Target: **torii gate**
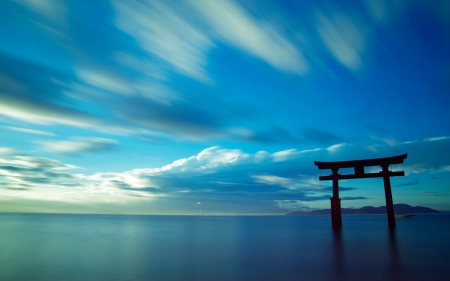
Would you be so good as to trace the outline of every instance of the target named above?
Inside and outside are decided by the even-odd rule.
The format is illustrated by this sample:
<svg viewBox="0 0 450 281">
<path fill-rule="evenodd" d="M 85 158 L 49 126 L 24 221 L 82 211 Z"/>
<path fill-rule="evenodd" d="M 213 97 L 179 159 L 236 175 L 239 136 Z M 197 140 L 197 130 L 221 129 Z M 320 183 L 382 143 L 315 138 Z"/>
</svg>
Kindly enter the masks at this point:
<svg viewBox="0 0 450 281">
<path fill-rule="evenodd" d="M 371 159 L 330 162 L 324 162 L 314 161 L 314 164 L 318 166 L 319 169 L 331 169 L 332 174 L 328 176 L 320 176 L 319 181 L 332 180 L 333 182 L 333 197 L 330 198 L 331 204 L 332 226 L 335 227 L 342 227 L 341 208 L 338 186 L 338 180 L 348 179 L 369 178 L 383 177 L 387 212 L 388 222 L 390 227 L 395 227 L 395 219 L 390 181 L 390 177 L 399 176 L 404 176 L 404 171 L 397 171 L 393 172 L 388 169 L 389 165 L 398 164 L 402 164 L 407 157 L 407 154 L 403 154 L 397 156 Z M 369 166 L 381 166 L 382 171 L 377 173 L 365 173 L 364 168 Z M 339 168 L 354 168 L 354 174 L 343 174 L 345 175 L 338 174 Z"/>
</svg>

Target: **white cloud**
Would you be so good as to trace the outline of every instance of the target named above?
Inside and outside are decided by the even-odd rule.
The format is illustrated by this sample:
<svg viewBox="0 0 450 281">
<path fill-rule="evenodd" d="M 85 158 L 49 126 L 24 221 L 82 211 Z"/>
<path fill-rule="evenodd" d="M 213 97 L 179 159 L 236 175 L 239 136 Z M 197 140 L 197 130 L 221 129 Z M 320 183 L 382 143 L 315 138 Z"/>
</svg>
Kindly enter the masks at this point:
<svg viewBox="0 0 450 281">
<path fill-rule="evenodd" d="M 292 186 L 293 182 L 294 183 L 292 179 L 281 177 L 276 176 L 272 175 L 252 175 L 252 176 L 255 180 L 257 183 L 261 183 L 271 185 L 280 185 L 288 188 Z"/>
<path fill-rule="evenodd" d="M 47 158 L 21 155 L 15 151 L 11 151 L 7 148 L 1 148 L 2 151 L 6 150 L 8 152 L 0 157 L 0 181 L 5 188 L 20 189 L 28 189 L 42 186 L 53 187 L 64 186 L 68 184 L 72 184 L 77 178 L 73 175 L 67 172 L 61 172 L 67 170 L 79 169 L 79 167 L 73 165 L 60 163 L 59 161 Z"/>
<path fill-rule="evenodd" d="M 365 23 L 354 16 L 351 19 L 342 13 L 337 13 L 330 17 L 328 17 L 322 13 L 318 14 L 317 30 L 325 46 L 332 55 L 341 63 L 348 68 L 353 71 L 361 69 L 364 63 L 363 59 L 363 55 L 366 48 L 366 36 Z"/>
<path fill-rule="evenodd" d="M 225 0 L 208 1 L 190 0 L 189 3 L 200 13 L 215 32 L 220 36 L 221 40 L 265 61 L 277 69 L 283 71 L 304 74 L 308 69 L 306 61 L 299 50 L 273 25 L 268 22 L 258 20 L 237 3 L 233 1 Z"/>
<path fill-rule="evenodd" d="M 297 158 L 305 154 L 317 152 L 322 150 L 322 148 L 318 148 L 314 149 L 302 150 L 300 151 L 296 149 L 289 149 L 273 153 L 271 156 L 274 162 L 281 162 Z"/>
<path fill-rule="evenodd" d="M 265 151 L 260 151 L 250 155 L 238 149 L 223 149 L 216 146 L 205 149 L 192 157 L 178 159 L 170 164 L 157 168 L 148 168 L 136 169 L 122 173 L 97 173 L 87 178 L 100 184 L 115 185 L 119 187 L 121 183 L 130 188 L 152 187 L 167 191 L 174 185 L 187 191 L 191 188 L 197 189 L 204 185 L 225 190 L 231 186 L 251 188 L 256 183 L 281 187 L 293 190 L 323 191 L 323 187 L 311 182 L 303 176 L 298 176 L 303 171 L 308 170 L 317 171 L 313 164 L 313 156 L 322 149 L 299 151 L 294 149 L 278 152 L 271 154 Z M 297 173 L 292 175 L 292 167 L 286 170 L 289 177 L 285 177 L 284 167 L 298 166 Z M 137 185 L 130 182 L 131 177 L 137 182 L 141 179 L 143 184 Z M 204 179 L 212 176 L 214 180 L 209 179 L 204 183 Z M 270 172 L 280 173 L 280 175 L 270 174 Z M 231 173 L 228 179 L 227 173 Z"/>
<path fill-rule="evenodd" d="M 20 132 L 28 133 L 32 134 L 43 135 L 53 136 L 55 135 L 54 133 L 45 131 L 32 129 L 16 127 L 6 126 L 1 126 L 3 127 L 12 130 Z"/>
<path fill-rule="evenodd" d="M 111 173 L 97 173 L 90 176 L 86 176 L 85 179 L 92 181 L 100 181 L 97 185 L 101 187 L 114 188 L 120 189 L 123 188 L 149 188 L 147 187 L 156 188 L 160 188 L 160 186 L 152 181 L 147 177 L 144 176 L 136 170 L 120 173 L 109 172 Z"/>
<path fill-rule="evenodd" d="M 16 152 L 12 149 L 4 147 L 0 147 L 0 154 L 9 155 L 13 154 Z"/>
<path fill-rule="evenodd" d="M 337 152 L 339 150 L 343 147 L 347 145 L 346 143 L 339 143 L 341 144 L 337 144 L 327 147 L 326 150 L 330 152 Z"/>
<path fill-rule="evenodd" d="M 144 50 L 168 63 L 177 71 L 198 80 L 208 82 L 210 79 L 207 70 L 207 54 L 215 45 L 213 40 L 219 40 L 266 62 L 278 70 L 302 74 L 308 70 L 307 62 L 297 47 L 288 40 L 276 26 L 269 21 L 261 21 L 256 19 L 240 5 L 232 1 L 187 1 L 190 5 L 183 2 L 170 6 L 166 3 L 161 1 L 149 1 L 144 3 L 136 1 L 113 1 L 116 14 L 115 23 L 117 27 L 134 37 Z"/>
<path fill-rule="evenodd" d="M 309 204 L 311 203 L 300 200 L 274 200 L 277 207 L 281 209 L 295 211 L 311 211 L 315 209 L 309 206 Z"/>
<path fill-rule="evenodd" d="M 106 71 L 98 69 L 83 69 L 76 72 L 79 78 L 86 83 L 104 90 L 110 91 L 114 93 L 127 94 L 131 94 L 132 90 L 129 84 L 120 77 L 111 73 L 107 73 Z"/>
<path fill-rule="evenodd" d="M 19 3 L 27 7 L 35 12 L 52 20 L 57 21 L 60 25 L 65 18 L 67 9 L 63 1 L 53 0 L 20 0 Z"/>
<path fill-rule="evenodd" d="M 98 119 L 94 117 L 79 111 L 57 105 L 56 104 L 44 103 L 37 100 L 23 99 L 13 96 L 0 93 L 0 98 L 2 99 L 2 103 L 0 103 L 0 114 L 22 120 L 30 123 L 39 124 L 61 124 L 82 127 L 89 127 L 91 128 L 100 127 Z"/>
<path fill-rule="evenodd" d="M 450 137 L 446 136 L 442 136 L 444 137 L 438 137 L 428 138 L 423 141 L 439 141 L 446 140 L 450 139 Z"/>
<path fill-rule="evenodd" d="M 80 167 L 68 164 L 64 164 L 52 159 L 40 157 L 21 155 L 17 152 L 8 148 L 0 148 L 0 152 L 6 151 L 6 153 L 1 153 L 7 156 L 2 156 L 0 159 L 0 164 L 5 165 L 9 165 L 30 168 L 48 169 L 57 170 L 80 169 Z"/>
<path fill-rule="evenodd" d="M 96 176 L 89 176 L 82 174 L 73 173 L 73 170 L 82 169 L 74 165 L 62 163 L 53 159 L 23 155 L 19 152 L 13 151 L 4 147 L 0 149 L 0 196 L 2 200 L 12 200 L 12 202 L 27 202 L 26 205 L 31 204 L 38 204 L 34 207 L 40 206 L 41 210 L 50 211 L 41 205 L 53 204 L 60 203 L 64 204 L 71 203 L 81 203 L 85 208 L 87 203 L 101 204 L 106 202 L 118 204 L 139 200 L 146 200 L 164 196 L 164 194 L 154 194 L 137 190 L 123 190 L 121 185 L 116 185 L 121 181 L 129 183 L 131 187 L 138 188 L 149 184 L 143 182 L 146 180 L 138 177 L 133 177 L 132 173 L 127 173 L 121 174 L 116 182 L 103 180 L 100 184 L 88 178 Z M 19 212 L 25 210 L 18 208 Z M 78 207 L 77 210 L 83 210 Z"/>
<path fill-rule="evenodd" d="M 138 169 L 134 170 L 138 173 L 153 175 L 161 173 L 184 173 L 189 172 L 210 173 L 214 173 L 217 168 L 226 167 L 230 165 L 236 165 L 254 162 L 254 156 L 244 153 L 238 149 L 221 149 L 215 146 L 203 150 L 195 156 L 192 156 L 188 158 L 182 158 L 177 160 L 172 163 L 159 168 Z"/>
<path fill-rule="evenodd" d="M 297 156 L 299 152 L 298 153 L 297 149 L 287 149 L 289 150 L 285 150 L 277 152 L 272 154 L 273 161 L 276 162 L 286 161 L 287 160 L 293 158 Z"/>
<path fill-rule="evenodd" d="M 174 6 L 170 7 L 163 2 L 157 1 L 150 1 L 145 4 L 137 1 L 112 1 L 116 12 L 116 23 L 117 27 L 134 37 L 146 51 L 157 56 L 170 64 L 178 71 L 199 80 L 205 81 L 209 81 L 205 68 L 206 66 L 206 54 L 213 45 L 212 41 L 186 18 L 188 16 L 181 11 L 177 11 Z"/>
<path fill-rule="evenodd" d="M 197 155 L 196 159 L 201 163 L 205 163 L 207 166 L 212 167 L 222 164 L 230 164 L 240 162 L 246 159 L 249 155 L 244 153 L 240 150 L 236 149 L 231 150 L 229 149 L 220 149 L 216 146 L 217 147 L 212 147 L 204 150 Z"/>
<path fill-rule="evenodd" d="M 43 150 L 53 153 L 60 154 L 65 154 L 67 155 L 85 152 L 97 151 L 109 149 L 116 147 L 118 144 L 118 142 L 114 140 L 102 138 L 84 138 L 79 137 L 72 140 L 66 141 L 57 140 L 35 141 L 40 145 Z"/>
</svg>

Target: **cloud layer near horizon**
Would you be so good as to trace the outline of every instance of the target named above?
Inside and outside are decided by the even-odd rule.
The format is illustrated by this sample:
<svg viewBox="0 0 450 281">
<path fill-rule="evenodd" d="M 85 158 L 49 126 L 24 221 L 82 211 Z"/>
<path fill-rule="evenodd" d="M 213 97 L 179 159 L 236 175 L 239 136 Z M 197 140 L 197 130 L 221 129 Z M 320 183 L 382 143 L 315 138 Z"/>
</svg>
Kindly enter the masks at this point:
<svg viewBox="0 0 450 281">
<path fill-rule="evenodd" d="M 219 198 L 234 206 L 233 201 L 264 202 L 265 210 L 281 208 L 294 209 L 305 209 L 309 201 L 328 200 L 331 193 L 331 188 L 328 182 L 319 183 L 317 179 L 319 174 L 326 174 L 330 171 L 319 171 L 313 163 L 314 160 L 343 160 L 380 157 L 380 155 L 390 156 L 408 152 L 408 157 L 403 165 L 390 168 L 406 171 L 407 177 L 398 186 L 410 185 L 411 181 L 408 176 L 423 173 L 436 173 L 450 171 L 450 160 L 437 161 L 431 156 L 435 153 L 450 153 L 450 137 L 430 139 L 401 143 L 394 147 L 385 145 L 371 146 L 363 146 L 343 144 L 303 151 L 292 149 L 270 153 L 265 151 L 249 154 L 237 149 L 224 149 L 217 147 L 210 147 L 193 156 L 180 159 L 162 167 L 134 169 L 129 171 L 86 174 L 69 172 L 78 167 L 61 163 L 52 159 L 22 155 L 15 151 L 3 148 L 0 160 L 1 180 L 4 186 L 8 186 L 8 196 L 21 196 L 25 191 L 35 195 L 34 199 L 45 200 L 46 192 L 40 192 L 46 189 L 65 191 L 66 196 L 60 196 L 59 201 L 83 202 L 83 194 L 100 194 L 88 200 L 111 200 L 128 201 L 171 198 L 180 202 L 202 202 Z M 343 181 L 340 187 L 342 200 L 358 200 L 367 198 L 363 196 L 347 196 L 346 191 L 355 191 L 356 182 Z"/>
</svg>

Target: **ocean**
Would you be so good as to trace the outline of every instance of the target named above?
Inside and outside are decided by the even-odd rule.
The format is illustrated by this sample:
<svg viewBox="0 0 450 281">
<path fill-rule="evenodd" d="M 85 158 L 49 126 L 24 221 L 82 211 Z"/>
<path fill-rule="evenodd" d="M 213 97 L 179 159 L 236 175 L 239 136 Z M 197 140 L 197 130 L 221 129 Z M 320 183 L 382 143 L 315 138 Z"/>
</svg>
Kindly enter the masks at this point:
<svg viewBox="0 0 450 281">
<path fill-rule="evenodd" d="M 43 281 L 86 280 L 169 280 L 391 280 L 450 280 L 450 214 L 420 214 L 408 219 L 397 219 L 397 227 L 393 230 L 388 229 L 386 215 L 343 215 L 343 228 L 337 231 L 332 229 L 330 216 L 155 216 L 0 213 L 0 280 L 16 281 L 23 280 Z"/>
</svg>

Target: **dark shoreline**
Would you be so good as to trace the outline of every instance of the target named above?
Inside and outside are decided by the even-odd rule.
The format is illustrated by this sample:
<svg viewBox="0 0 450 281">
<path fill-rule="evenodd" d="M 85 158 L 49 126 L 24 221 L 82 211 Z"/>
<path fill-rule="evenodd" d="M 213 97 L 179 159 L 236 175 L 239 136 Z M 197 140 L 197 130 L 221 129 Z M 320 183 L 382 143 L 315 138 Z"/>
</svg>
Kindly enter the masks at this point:
<svg viewBox="0 0 450 281">
<path fill-rule="evenodd" d="M 420 213 L 422 214 L 429 213 L 427 214 L 434 213 L 441 213 L 441 212 L 427 207 L 419 206 L 414 207 L 406 204 L 394 204 L 394 209 L 396 214 L 416 214 Z M 386 206 L 375 207 L 371 206 L 366 206 L 361 208 L 356 209 L 348 208 L 342 208 L 341 211 L 342 215 L 370 214 L 386 214 Z M 287 215 L 330 215 L 332 211 L 329 209 L 320 209 L 322 210 L 306 211 L 296 211 L 285 214 Z"/>
</svg>

